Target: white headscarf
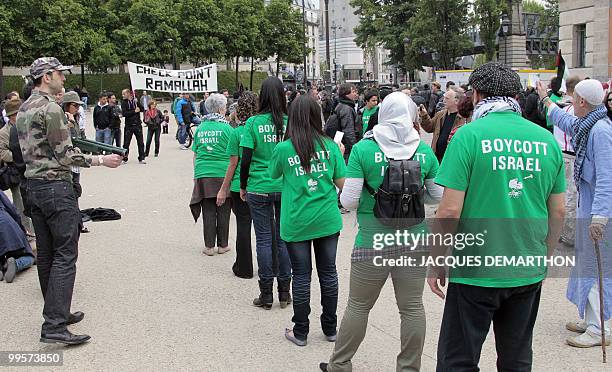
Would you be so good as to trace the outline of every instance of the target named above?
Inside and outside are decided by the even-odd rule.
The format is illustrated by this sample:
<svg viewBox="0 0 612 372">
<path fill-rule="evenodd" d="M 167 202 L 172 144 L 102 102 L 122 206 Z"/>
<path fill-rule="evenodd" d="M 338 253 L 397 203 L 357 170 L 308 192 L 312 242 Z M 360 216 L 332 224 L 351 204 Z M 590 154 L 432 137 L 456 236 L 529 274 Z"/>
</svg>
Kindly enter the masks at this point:
<svg viewBox="0 0 612 372">
<path fill-rule="evenodd" d="M 420 142 L 420 137 L 413 124 L 417 117 L 417 107 L 410 97 L 403 93 L 399 92 L 394 92 L 387 96 L 380 105 L 378 113 L 378 124 L 372 129 L 374 138 L 387 158 L 398 160 L 408 159 L 412 158 Z"/>
</svg>

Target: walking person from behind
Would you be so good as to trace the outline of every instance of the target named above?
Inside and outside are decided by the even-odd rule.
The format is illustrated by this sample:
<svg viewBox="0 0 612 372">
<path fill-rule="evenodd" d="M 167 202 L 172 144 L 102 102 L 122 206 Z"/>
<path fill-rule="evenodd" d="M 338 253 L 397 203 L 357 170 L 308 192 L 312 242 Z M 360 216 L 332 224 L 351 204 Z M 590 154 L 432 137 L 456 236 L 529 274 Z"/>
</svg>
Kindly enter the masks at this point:
<svg viewBox="0 0 612 372">
<path fill-rule="evenodd" d="M 312 266 L 312 252 L 314 251 L 317 271 L 321 288 L 321 303 L 322 307 L 321 326 L 326 339 L 333 343 L 336 339 L 338 288 L 338 280 L 336 266 L 336 254 L 340 230 L 342 229 L 342 218 L 336 203 L 337 199 L 336 187 L 342 190 L 346 168 L 342 152 L 338 145 L 323 133 L 322 128 L 320 104 L 308 95 L 302 95 L 294 101 L 289 116 L 286 140 L 275 147 L 270 163 L 270 174 L 273 179 L 281 178 L 283 182 L 281 220 L 281 238 L 286 242 L 293 271 L 293 283 L 292 287 L 294 316 L 292 320 L 295 324 L 293 329 L 285 329 L 285 337 L 298 346 L 306 346 L 309 331 L 310 293 Z"/>
<path fill-rule="evenodd" d="M 243 149 L 240 173 L 240 192 L 242 200 L 248 202 L 255 230 L 260 294 L 253 301 L 253 305 L 269 310 L 273 303 L 273 290 L 274 278 L 277 278 L 280 307 L 284 308 L 291 303 L 290 291 L 291 273 L 291 265 L 285 242 L 280 237 L 280 222 L 282 181 L 277 179 L 271 179 L 269 172 L 269 164 L 274 148 L 284 139 L 287 117 L 287 105 L 282 84 L 276 77 L 268 77 L 262 84 L 259 100 L 259 113 L 247 120 L 240 145 Z M 273 263 L 278 262 L 278 269 Z"/>
<path fill-rule="evenodd" d="M 400 328 L 401 347 L 396 362 L 396 371 L 419 371 L 426 330 L 425 312 L 422 300 L 426 271 L 424 267 L 395 266 L 381 265 L 381 258 L 395 259 L 413 255 L 417 258 L 423 255 L 422 248 L 396 244 L 380 247 L 376 245 L 376 236 L 393 234 L 401 232 L 418 239 L 424 228 L 419 224 L 399 230 L 382 224 L 374 215 L 375 199 L 373 190 L 379 190 L 390 173 L 385 173 L 390 165 L 389 159 L 400 160 L 413 160 L 419 164 L 409 171 L 414 173 L 415 182 L 426 191 L 420 203 L 438 203 L 442 189 L 433 182 L 438 170 L 438 162 L 430 147 L 420 138 L 414 124 L 417 120 L 417 107 L 407 95 L 401 92 L 393 92 L 386 97 L 379 107 L 378 116 L 379 123 L 354 147 L 349 159 L 346 178 L 340 198 L 343 206 L 350 210 L 356 210 L 359 227 L 351 256 L 350 282 L 347 306 L 338 333 L 333 353 L 328 363 L 320 363 L 320 370 L 329 372 L 352 371 L 352 360 L 366 335 L 369 313 L 377 301 L 380 293 L 387 280 L 391 277 L 401 321 Z M 415 174 L 419 168 L 421 174 Z"/>
<path fill-rule="evenodd" d="M 448 272 L 449 282 L 445 295 L 439 285 L 445 286 L 447 274 L 444 267 L 432 266 L 426 280 L 433 293 L 446 300 L 437 349 L 437 371 L 477 371 L 483 344 L 493 324 L 497 354 L 497 370 L 502 371 L 531 371 L 533 358 L 532 343 L 533 329 L 538 313 L 542 284 L 547 272 L 545 265 L 485 265 L 489 258 L 533 257 L 547 257 L 557 245 L 563 222 L 565 181 L 563 159 L 558 145 L 551 133 L 522 117 L 519 103 L 514 99 L 522 89 L 519 75 L 503 63 L 491 62 L 474 69 L 469 79 L 475 105 L 471 123 L 458 130 L 451 141 L 435 181 L 444 188 L 444 193 L 436 214 L 436 221 L 448 227 L 448 220 L 459 225 L 458 231 L 443 231 L 455 235 L 474 233 L 483 235 L 481 242 L 462 249 L 450 247 L 453 257 L 460 262 L 468 255 L 474 258 L 475 265 L 455 266 Z"/>
<path fill-rule="evenodd" d="M 17 119 L 17 128 L 21 147 L 26 165 L 27 197 L 36 234 L 38 275 L 44 300 L 43 316 L 45 320 L 42 326 L 40 341 L 48 343 L 79 344 L 91 339 L 86 335 L 74 335 L 67 329 L 68 325 L 76 323 L 83 319 L 83 313 L 70 314 L 70 309 L 75 278 L 78 247 L 80 213 L 72 183 L 71 166 L 88 167 L 102 165 L 112 168 L 118 167 L 121 163 L 121 157 L 117 155 L 94 156 L 82 154 L 79 150 L 73 147 L 62 109 L 54 100 L 54 95 L 62 91 L 65 78 L 63 71 L 69 70 L 72 66 L 63 66 L 55 57 L 42 57 L 33 62 L 30 68 L 30 76 L 34 88 L 30 96 L 21 107 Z"/>
<path fill-rule="evenodd" d="M 213 256 L 216 245 L 218 254 L 224 254 L 230 250 L 228 242 L 231 207 L 230 202 L 218 204 L 217 200 L 229 163 L 229 157 L 226 153 L 227 145 L 233 129 L 225 120 L 225 115 L 227 100 L 222 94 L 211 94 L 206 102 L 209 115 L 198 127 L 194 135 L 194 141 L 192 147 L 194 154 L 194 186 L 191 199 L 190 206 L 194 220 L 197 220 L 201 211 L 203 218 L 203 230 L 205 247 L 203 253 L 208 256 Z"/>
<path fill-rule="evenodd" d="M 142 124 L 140 116 L 144 109 L 133 96 L 132 90 L 124 89 L 122 92 L 123 99 L 121 105 L 122 114 L 125 118 L 124 135 L 124 143 L 123 147 L 127 150 L 126 154 L 124 158 L 124 162 L 128 161 L 130 143 L 133 135 L 136 139 L 138 147 L 138 158 L 139 164 L 146 164 L 145 157 Z"/>
<path fill-rule="evenodd" d="M 231 200 L 232 210 L 236 218 L 236 259 L 232 267 L 233 274 L 238 277 L 248 279 L 253 277 L 252 249 L 251 244 L 251 230 L 252 220 L 249 205 L 240 198 L 240 159 L 242 155 L 242 149 L 240 145 L 246 122 L 249 118 L 256 114 L 257 110 L 257 96 L 253 93 L 246 90 L 238 100 L 236 112 L 236 119 L 237 125 L 234 129 L 229 139 L 226 153 L 230 158 L 229 165 L 221 188 L 217 196 L 217 205 L 219 206 L 227 202 L 228 190 L 231 196 Z"/>
</svg>

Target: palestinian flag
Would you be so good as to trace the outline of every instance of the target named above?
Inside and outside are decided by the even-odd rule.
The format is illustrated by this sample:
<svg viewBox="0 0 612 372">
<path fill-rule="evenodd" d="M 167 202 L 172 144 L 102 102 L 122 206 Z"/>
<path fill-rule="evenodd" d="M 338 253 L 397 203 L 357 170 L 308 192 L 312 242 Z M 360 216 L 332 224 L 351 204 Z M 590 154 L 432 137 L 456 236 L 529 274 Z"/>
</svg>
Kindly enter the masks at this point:
<svg viewBox="0 0 612 372">
<path fill-rule="evenodd" d="M 553 86 L 551 86 L 551 90 L 556 93 L 562 92 L 566 92 L 566 80 L 569 76 L 569 71 L 560 51 L 562 50 L 559 50 L 556 58 L 557 80 L 556 84 Z"/>
</svg>

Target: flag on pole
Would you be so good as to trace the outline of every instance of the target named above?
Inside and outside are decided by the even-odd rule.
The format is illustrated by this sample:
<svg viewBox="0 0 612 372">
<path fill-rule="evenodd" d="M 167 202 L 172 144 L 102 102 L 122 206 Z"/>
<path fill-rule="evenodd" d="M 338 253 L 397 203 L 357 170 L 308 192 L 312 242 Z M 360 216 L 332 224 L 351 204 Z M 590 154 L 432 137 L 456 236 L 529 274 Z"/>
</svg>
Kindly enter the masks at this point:
<svg viewBox="0 0 612 372">
<path fill-rule="evenodd" d="M 557 78 L 557 82 L 551 87 L 552 91 L 557 93 L 566 91 L 566 81 L 569 76 L 569 71 L 561 53 L 560 49 L 557 54 L 556 60 Z"/>
</svg>

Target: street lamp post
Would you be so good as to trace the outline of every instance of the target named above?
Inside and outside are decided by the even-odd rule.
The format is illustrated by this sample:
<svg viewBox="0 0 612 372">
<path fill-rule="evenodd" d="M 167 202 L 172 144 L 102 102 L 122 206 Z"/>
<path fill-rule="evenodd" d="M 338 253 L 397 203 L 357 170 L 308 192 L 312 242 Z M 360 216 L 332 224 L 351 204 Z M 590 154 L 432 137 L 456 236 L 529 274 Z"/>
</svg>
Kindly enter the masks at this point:
<svg viewBox="0 0 612 372">
<path fill-rule="evenodd" d="M 511 22 L 508 17 L 506 13 L 502 14 L 502 20 L 498 34 L 499 37 L 504 39 L 504 64 L 507 64 L 507 56 L 508 52 L 507 47 L 507 37 L 509 33 Z"/>
<path fill-rule="evenodd" d="M 175 49 L 174 40 L 170 38 L 169 38 L 166 40 L 170 43 L 171 43 L 172 52 L 173 64 L 173 68 L 174 70 L 178 70 L 176 55 Z"/>
<path fill-rule="evenodd" d="M 329 0 L 325 0 L 325 24 L 326 46 L 326 58 L 327 68 L 331 70 L 330 56 L 330 52 L 329 31 Z M 331 80 L 331 75 L 330 78 Z"/>
<path fill-rule="evenodd" d="M 334 85 L 337 85 L 337 36 L 337 30 L 342 28 L 341 26 L 337 26 L 336 27 L 335 22 L 331 27 L 334 33 Z"/>
<path fill-rule="evenodd" d="M 407 82 L 411 79 L 408 77 L 410 77 L 408 69 L 408 48 L 411 41 L 412 40 L 408 37 L 406 37 L 403 39 L 404 49 L 404 61 L 405 67 L 404 65 L 405 75 L 408 75 Z"/>
<path fill-rule="evenodd" d="M 307 52 L 306 25 L 306 15 L 305 0 L 302 0 L 303 20 L 303 62 L 304 66 L 303 70 L 304 74 L 303 75 L 303 79 L 304 89 L 307 89 L 308 74 L 307 61 Z"/>
</svg>

